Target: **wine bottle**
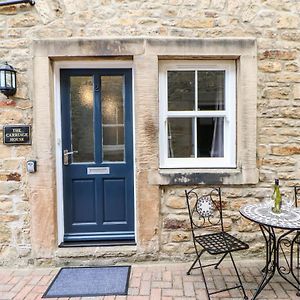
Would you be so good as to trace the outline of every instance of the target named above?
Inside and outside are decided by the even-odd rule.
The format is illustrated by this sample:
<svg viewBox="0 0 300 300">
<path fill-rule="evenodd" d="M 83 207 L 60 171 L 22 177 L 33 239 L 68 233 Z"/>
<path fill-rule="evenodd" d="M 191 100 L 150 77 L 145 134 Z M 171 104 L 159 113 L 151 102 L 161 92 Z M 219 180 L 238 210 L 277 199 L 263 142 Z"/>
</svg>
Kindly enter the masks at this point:
<svg viewBox="0 0 300 300">
<path fill-rule="evenodd" d="M 276 213 L 281 213 L 282 199 L 279 187 L 279 179 L 275 179 L 274 191 L 272 197 L 274 201 L 274 207 L 272 209 L 273 212 Z"/>
</svg>

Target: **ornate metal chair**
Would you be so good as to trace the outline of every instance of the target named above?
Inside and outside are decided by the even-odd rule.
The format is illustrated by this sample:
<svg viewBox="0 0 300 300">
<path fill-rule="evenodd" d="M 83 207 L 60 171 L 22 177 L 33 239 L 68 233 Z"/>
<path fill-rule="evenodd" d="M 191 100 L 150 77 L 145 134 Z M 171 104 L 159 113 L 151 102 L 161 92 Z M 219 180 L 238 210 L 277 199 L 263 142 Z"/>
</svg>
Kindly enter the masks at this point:
<svg viewBox="0 0 300 300">
<path fill-rule="evenodd" d="M 189 191 L 185 191 L 194 245 L 196 254 L 196 258 L 187 273 L 188 276 L 193 269 L 198 269 L 200 268 L 209 300 L 211 295 L 237 288 L 241 288 L 245 300 L 247 298 L 242 282 L 232 255 L 232 252 L 248 249 L 250 247 L 245 243 L 224 231 L 222 210 L 221 189 L 217 188 L 212 189 L 209 193 L 204 194 L 200 193 L 200 188 L 194 188 Z M 213 266 L 216 270 L 228 253 L 229 255 L 236 273 L 239 284 L 225 289 L 209 292 L 203 268 Z M 203 264 L 201 260 L 202 256 L 206 251 L 211 255 L 221 255 L 220 259 L 217 263 Z M 199 267 L 196 266 L 197 262 L 199 263 Z"/>
</svg>

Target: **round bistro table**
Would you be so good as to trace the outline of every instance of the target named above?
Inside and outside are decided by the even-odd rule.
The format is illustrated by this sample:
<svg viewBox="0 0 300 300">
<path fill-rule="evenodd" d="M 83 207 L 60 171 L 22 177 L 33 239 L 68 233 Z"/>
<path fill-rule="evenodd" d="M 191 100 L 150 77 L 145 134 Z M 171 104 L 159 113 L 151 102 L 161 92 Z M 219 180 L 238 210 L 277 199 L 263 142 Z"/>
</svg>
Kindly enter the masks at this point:
<svg viewBox="0 0 300 300">
<path fill-rule="evenodd" d="M 299 253 L 300 227 L 300 208 L 293 208 L 288 211 L 283 209 L 281 213 L 273 213 L 271 207 L 261 204 L 248 204 L 240 208 L 240 214 L 249 220 L 258 224 L 265 240 L 266 246 L 266 264 L 262 271 L 264 275 L 252 299 L 256 299 L 257 297 L 272 278 L 277 270 L 278 274 L 297 289 L 297 296 L 300 296 L 299 267 L 299 262 L 298 257 Z M 295 246 L 297 249 L 297 266 L 295 269 L 293 255 Z"/>
</svg>

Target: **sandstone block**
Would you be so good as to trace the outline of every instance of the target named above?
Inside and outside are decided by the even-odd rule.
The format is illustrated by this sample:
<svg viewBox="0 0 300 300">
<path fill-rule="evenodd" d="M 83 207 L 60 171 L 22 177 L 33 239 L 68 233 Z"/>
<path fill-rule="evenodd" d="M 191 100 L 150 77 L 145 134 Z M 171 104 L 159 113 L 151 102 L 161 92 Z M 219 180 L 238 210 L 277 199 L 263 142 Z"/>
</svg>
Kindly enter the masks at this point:
<svg viewBox="0 0 300 300">
<path fill-rule="evenodd" d="M 184 230 L 190 229 L 190 225 L 187 216 L 185 219 L 173 218 L 168 217 L 168 218 L 165 219 L 163 223 L 163 227 L 166 229 L 186 229 Z"/>
<path fill-rule="evenodd" d="M 300 33 L 297 31 L 289 31 L 291 30 L 284 32 L 281 34 L 282 39 L 290 41 L 300 41 Z"/>
<path fill-rule="evenodd" d="M 6 223 L 16 221 L 19 219 L 19 216 L 15 215 L 10 215 L 6 214 L 4 215 L 0 215 L 0 222 Z"/>
<path fill-rule="evenodd" d="M 120 20 L 119 18 L 119 23 L 124 26 L 130 26 L 134 24 L 135 22 L 133 19 L 129 18 L 121 18 Z"/>
<path fill-rule="evenodd" d="M 300 82 L 300 74 L 296 73 L 284 73 L 282 72 L 277 75 L 276 74 L 275 80 L 280 83 L 285 83 Z"/>
<path fill-rule="evenodd" d="M 12 100 L 13 99 L 8 99 L 1 96 L 0 99 L 0 107 L 15 107 L 16 105 L 16 101 Z"/>
<path fill-rule="evenodd" d="M 211 6 L 209 6 L 213 9 L 220 10 L 222 11 L 225 7 L 226 3 L 226 0 L 212 0 L 211 2 Z"/>
<path fill-rule="evenodd" d="M 298 54 L 296 50 L 280 50 L 276 49 L 278 50 L 266 50 L 261 54 L 259 56 L 260 59 L 270 59 L 287 60 L 292 60 L 297 58 Z"/>
<path fill-rule="evenodd" d="M 55 19 L 56 16 L 54 10 L 52 9 L 51 8 L 49 4 L 51 2 L 45 1 L 37 1 L 35 5 L 36 10 L 37 10 L 39 15 L 41 18 L 43 22 L 43 24 L 46 24 Z"/>
<path fill-rule="evenodd" d="M 38 19 L 38 15 L 30 13 L 26 13 L 24 14 L 17 14 L 16 16 L 12 17 L 8 20 L 8 26 L 11 27 L 32 27 L 38 24 L 39 20 Z"/>
<path fill-rule="evenodd" d="M 19 182 L 12 181 L 8 181 L 6 182 L 0 182 L 0 195 L 8 195 L 13 192 L 18 190 L 20 186 Z"/>
<path fill-rule="evenodd" d="M 2 159 L 11 157 L 12 152 L 12 148 L 11 146 L 7 146 L 2 144 L 2 134 L 0 134 L 1 141 L 0 146 L 0 159 Z"/>
<path fill-rule="evenodd" d="M 5 196 L 1 196 L 0 199 L 0 213 L 11 213 L 13 208 L 12 200 L 9 198 Z"/>
<path fill-rule="evenodd" d="M 300 146 L 298 145 L 292 145 L 288 146 L 275 146 L 271 147 L 271 150 L 272 154 L 277 155 L 289 155 L 300 154 Z"/>
<path fill-rule="evenodd" d="M 24 123 L 23 118 L 22 112 L 15 110 L 0 110 L 0 123 L 5 124 L 9 124 Z"/>
<path fill-rule="evenodd" d="M 299 24 L 299 16 L 291 15 L 287 14 L 289 15 L 285 15 L 278 17 L 277 22 L 276 20 L 276 25 L 278 29 L 294 29 L 298 28 Z"/>
<path fill-rule="evenodd" d="M 182 209 L 186 208 L 186 203 L 185 198 L 173 197 L 169 197 L 166 201 L 166 206 L 167 206 L 171 208 L 178 209 Z"/>
<path fill-rule="evenodd" d="M 288 88 L 268 88 L 264 90 L 263 96 L 264 98 L 273 99 L 289 99 L 290 89 Z"/>
<path fill-rule="evenodd" d="M 293 94 L 295 99 L 300 99 L 300 83 L 295 83 L 297 84 L 294 84 L 293 90 Z"/>
<path fill-rule="evenodd" d="M 182 0 L 169 0 L 168 4 L 171 5 L 176 5 L 174 6 L 181 5 L 182 4 Z"/>
<path fill-rule="evenodd" d="M 22 159 L 18 159 L 14 158 L 12 159 L 7 159 L 3 160 L 3 164 L 2 166 L 3 170 L 10 171 L 18 170 L 21 167 L 23 159 L 22 161 Z"/>
<path fill-rule="evenodd" d="M 214 27 L 214 20 L 213 18 L 199 19 L 194 19 L 190 18 L 188 19 L 184 19 L 181 21 L 180 21 L 178 25 L 181 27 L 186 28 L 210 28 Z"/>
<path fill-rule="evenodd" d="M 21 179 L 21 175 L 18 173 L 13 172 L 15 173 L 1 174 L 0 175 L 0 181 L 20 181 Z"/>
<path fill-rule="evenodd" d="M 228 10 L 231 14 L 232 12 L 236 13 L 236 12 L 240 6 L 240 3 L 238 1 L 234 0 L 228 0 L 227 3 Z"/>
<path fill-rule="evenodd" d="M 282 69 L 281 63 L 277 61 L 261 61 L 258 65 L 259 70 L 263 71 L 264 72 L 273 73 L 281 71 Z"/>
<path fill-rule="evenodd" d="M 171 232 L 170 237 L 171 242 L 182 242 L 191 240 L 191 234 L 189 232 L 179 231 L 181 232 L 177 231 L 179 232 Z"/>
<path fill-rule="evenodd" d="M 297 72 L 299 71 L 299 67 L 298 63 L 294 62 L 290 62 L 292 63 L 286 63 L 285 66 L 285 70 L 288 71 L 293 72 Z"/>
<path fill-rule="evenodd" d="M 16 14 L 17 10 L 15 5 L 9 5 L 11 6 L 6 6 L 0 7 L 0 15 L 12 15 Z"/>
<path fill-rule="evenodd" d="M 241 18 L 243 22 L 247 23 L 252 21 L 257 15 L 259 10 L 259 6 L 256 5 L 251 3 L 251 4 L 248 5 L 244 7 L 241 14 Z"/>
<path fill-rule="evenodd" d="M 4 223 L 0 223 L 0 243 L 3 244 L 8 244 L 10 243 L 11 231 L 9 227 L 5 224 Z"/>
<path fill-rule="evenodd" d="M 13 172 L 6 175 L 6 180 L 9 181 L 21 181 L 21 174 L 20 174 L 16 172 Z"/>
</svg>

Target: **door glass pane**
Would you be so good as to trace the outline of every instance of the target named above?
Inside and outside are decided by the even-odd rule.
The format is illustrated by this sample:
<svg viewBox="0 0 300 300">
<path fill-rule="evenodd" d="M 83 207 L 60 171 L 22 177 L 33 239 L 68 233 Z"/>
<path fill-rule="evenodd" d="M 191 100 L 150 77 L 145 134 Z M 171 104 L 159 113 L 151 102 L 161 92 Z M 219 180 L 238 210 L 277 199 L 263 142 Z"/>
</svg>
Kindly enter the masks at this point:
<svg viewBox="0 0 300 300">
<path fill-rule="evenodd" d="M 124 161 L 125 146 L 124 137 L 124 80 L 123 76 L 101 76 L 101 97 L 102 119 L 103 147 L 103 161 Z"/>
<path fill-rule="evenodd" d="M 225 108 L 224 102 L 225 86 L 225 71 L 198 71 L 198 110 L 224 110 Z"/>
<path fill-rule="evenodd" d="M 224 157 L 224 117 L 215 117 L 211 118 L 197 118 L 197 157 Z"/>
<path fill-rule="evenodd" d="M 195 111 L 195 71 L 168 71 L 168 111 Z"/>
<path fill-rule="evenodd" d="M 71 108 L 71 125 L 72 149 L 68 149 L 74 151 L 79 151 L 73 154 L 73 162 L 90 162 L 94 161 L 94 140 L 93 117 L 94 106 L 93 87 L 93 78 L 90 76 L 71 76 L 70 79 L 70 86 Z"/>
<path fill-rule="evenodd" d="M 193 128 L 193 118 L 169 118 L 168 121 L 168 157 L 173 158 L 181 158 L 194 157 Z"/>
</svg>

